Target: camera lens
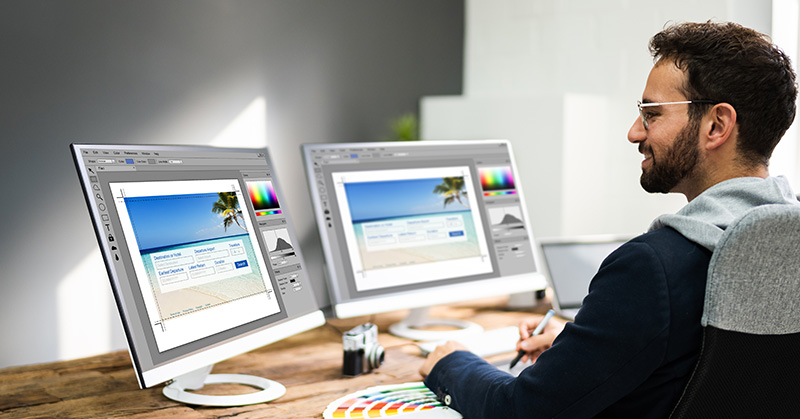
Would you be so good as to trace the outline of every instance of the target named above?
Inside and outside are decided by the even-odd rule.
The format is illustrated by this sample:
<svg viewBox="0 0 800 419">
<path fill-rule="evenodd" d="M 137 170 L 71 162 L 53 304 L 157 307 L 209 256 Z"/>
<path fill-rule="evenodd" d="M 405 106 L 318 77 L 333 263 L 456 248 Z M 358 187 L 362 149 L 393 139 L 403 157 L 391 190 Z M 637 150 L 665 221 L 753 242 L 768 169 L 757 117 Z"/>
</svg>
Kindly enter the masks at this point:
<svg viewBox="0 0 800 419">
<path fill-rule="evenodd" d="M 384 348 L 380 345 L 375 344 L 371 349 L 367 355 L 368 361 L 369 369 L 374 369 L 379 367 L 384 361 L 385 357 Z"/>
</svg>

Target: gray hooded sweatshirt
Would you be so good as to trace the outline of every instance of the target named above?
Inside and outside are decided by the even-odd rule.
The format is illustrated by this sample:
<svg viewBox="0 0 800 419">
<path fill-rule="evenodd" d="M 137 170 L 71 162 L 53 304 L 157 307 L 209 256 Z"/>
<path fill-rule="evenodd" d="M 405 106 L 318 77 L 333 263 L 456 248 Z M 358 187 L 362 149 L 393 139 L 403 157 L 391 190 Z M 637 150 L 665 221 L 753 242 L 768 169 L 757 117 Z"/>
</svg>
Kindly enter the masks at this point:
<svg viewBox="0 0 800 419">
<path fill-rule="evenodd" d="M 735 220 L 754 207 L 767 204 L 783 204 L 800 205 L 786 178 L 780 176 L 763 179 L 756 177 L 746 177 L 736 178 L 721 182 L 707 189 L 675 214 L 669 214 L 661 215 L 652 222 L 649 232 L 662 227 L 670 227 L 676 230 L 688 239 L 712 251 L 714 250 L 725 229 Z"/>
</svg>

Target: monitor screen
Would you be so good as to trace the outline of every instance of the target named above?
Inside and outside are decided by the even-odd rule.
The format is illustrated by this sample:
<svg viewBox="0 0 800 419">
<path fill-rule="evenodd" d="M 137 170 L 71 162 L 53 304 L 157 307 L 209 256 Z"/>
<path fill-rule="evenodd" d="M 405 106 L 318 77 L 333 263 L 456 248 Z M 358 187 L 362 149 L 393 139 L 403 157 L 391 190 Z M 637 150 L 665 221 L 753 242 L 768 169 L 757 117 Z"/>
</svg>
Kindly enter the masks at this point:
<svg viewBox="0 0 800 419">
<path fill-rule="evenodd" d="M 509 142 L 501 140 L 437 141 L 303 145 L 303 151 L 315 214 L 321 238 L 334 314 L 338 317 L 349 317 L 399 309 L 420 307 L 480 297 L 543 289 L 547 284 L 540 274 L 520 182 Z"/>
<path fill-rule="evenodd" d="M 226 149 L 210 147 L 72 144 L 73 155 L 125 330 L 133 363 L 141 386 L 147 387 L 325 323 L 305 274 L 302 256 L 290 220 L 290 213 L 284 205 L 273 167 L 266 150 Z"/>
<path fill-rule="evenodd" d="M 578 237 L 547 238 L 540 241 L 544 262 L 545 269 L 554 292 L 554 299 L 553 304 L 562 310 L 580 308 L 583 300 L 588 293 L 591 280 L 598 271 L 603 261 L 615 250 L 631 238 L 627 236 L 582 236 Z"/>
</svg>

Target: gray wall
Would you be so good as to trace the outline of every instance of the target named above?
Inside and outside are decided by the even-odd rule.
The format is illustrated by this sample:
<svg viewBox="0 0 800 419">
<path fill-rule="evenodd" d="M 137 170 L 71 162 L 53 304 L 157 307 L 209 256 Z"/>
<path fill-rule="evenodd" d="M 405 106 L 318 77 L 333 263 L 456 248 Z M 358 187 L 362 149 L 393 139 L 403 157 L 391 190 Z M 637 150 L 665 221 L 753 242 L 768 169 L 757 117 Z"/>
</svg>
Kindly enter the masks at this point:
<svg viewBox="0 0 800 419">
<path fill-rule="evenodd" d="M 466 0 L 466 30 L 464 95 L 425 98 L 422 103 L 423 137 L 427 139 L 477 138 L 508 138 L 513 145 L 535 237 L 599 234 L 641 234 L 657 215 L 678 211 L 687 201 L 681 194 L 646 194 L 639 184 L 642 156 L 625 136 L 638 115 L 634 103 L 640 97 L 654 62 L 647 49 L 649 39 L 671 22 L 733 21 L 768 34 L 792 57 L 796 56 L 797 1 L 781 1 L 773 13 L 773 2 L 761 0 L 674 0 L 661 2 L 641 1 L 554 0 L 534 1 L 504 0 Z M 790 180 L 796 179 L 794 167 L 798 159 L 796 137 L 791 129 L 773 154 L 770 166 L 771 175 L 787 174 Z M 773 15 L 788 17 L 784 31 L 773 32 Z M 788 39 L 779 35 L 794 25 L 795 31 Z"/>
<path fill-rule="evenodd" d="M 2 239 L 0 243 L 0 367 L 59 359 L 59 344 L 57 288 L 67 274 L 97 246 L 68 148 L 70 142 L 206 144 L 258 96 L 267 99 L 267 143 L 270 149 L 312 272 L 321 276 L 317 238 L 301 164 L 299 144 L 310 142 L 382 140 L 388 136 L 388 121 L 404 112 L 417 111 L 420 96 L 462 93 L 464 17 L 464 0 L 375 0 L 149 1 L 71 1 L 7 0 L 0 3 L 0 140 L 2 144 Z M 111 327 L 116 349 L 122 342 L 117 319 L 105 323 L 88 318 L 82 328 Z"/>
</svg>

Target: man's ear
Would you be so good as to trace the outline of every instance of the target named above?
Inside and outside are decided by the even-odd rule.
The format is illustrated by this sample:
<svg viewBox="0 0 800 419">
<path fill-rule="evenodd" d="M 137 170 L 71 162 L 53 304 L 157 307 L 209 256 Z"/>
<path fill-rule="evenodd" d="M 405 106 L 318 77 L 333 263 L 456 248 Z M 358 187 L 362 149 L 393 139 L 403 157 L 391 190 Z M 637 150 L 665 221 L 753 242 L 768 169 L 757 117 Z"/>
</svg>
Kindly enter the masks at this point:
<svg viewBox="0 0 800 419">
<path fill-rule="evenodd" d="M 705 148 L 709 150 L 715 149 L 725 144 L 732 135 L 736 124 L 737 117 L 736 110 L 729 103 L 719 103 L 712 108 L 703 119 L 701 135 L 703 133 L 706 139 L 705 144 Z"/>
</svg>

